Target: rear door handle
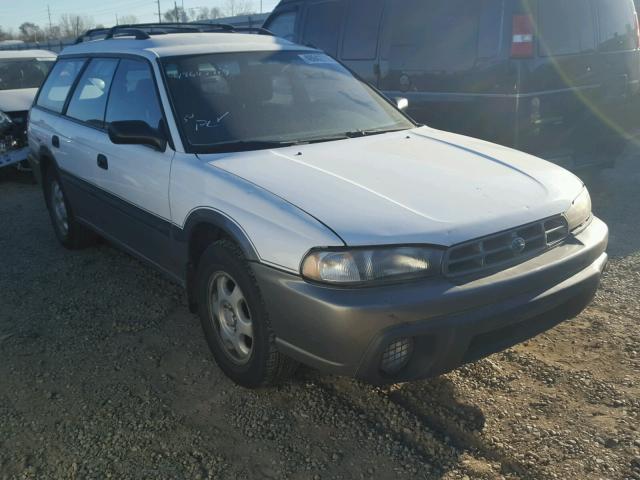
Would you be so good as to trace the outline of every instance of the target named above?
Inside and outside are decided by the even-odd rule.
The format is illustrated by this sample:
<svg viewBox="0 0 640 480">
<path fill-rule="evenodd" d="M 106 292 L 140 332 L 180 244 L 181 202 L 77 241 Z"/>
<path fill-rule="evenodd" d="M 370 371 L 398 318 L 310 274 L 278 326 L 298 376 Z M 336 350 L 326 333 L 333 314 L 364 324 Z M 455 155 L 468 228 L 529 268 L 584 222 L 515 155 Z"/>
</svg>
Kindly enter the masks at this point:
<svg viewBox="0 0 640 480">
<path fill-rule="evenodd" d="M 60 141 L 58 136 L 57 135 L 53 135 L 52 138 L 52 146 L 56 148 L 59 148 L 60 146 Z"/>
<path fill-rule="evenodd" d="M 99 154 L 97 157 L 97 164 L 101 169 L 108 170 L 108 161 L 106 156 L 102 154 Z"/>
</svg>

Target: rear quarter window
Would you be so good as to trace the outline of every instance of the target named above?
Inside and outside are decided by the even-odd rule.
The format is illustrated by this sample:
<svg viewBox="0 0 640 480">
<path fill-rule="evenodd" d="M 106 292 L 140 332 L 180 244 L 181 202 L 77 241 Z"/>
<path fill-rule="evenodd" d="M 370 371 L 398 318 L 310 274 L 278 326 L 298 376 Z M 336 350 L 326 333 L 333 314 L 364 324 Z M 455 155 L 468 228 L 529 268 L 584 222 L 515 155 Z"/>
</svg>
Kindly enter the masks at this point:
<svg viewBox="0 0 640 480">
<path fill-rule="evenodd" d="M 295 41 L 295 36 L 298 13 L 298 9 L 280 12 L 274 16 L 267 26 L 265 27 L 270 31 L 277 36 L 290 41 Z"/>
<path fill-rule="evenodd" d="M 399 69 L 454 73 L 472 68 L 480 58 L 494 58 L 499 52 L 504 19 L 503 12 L 503 0 L 478 0 L 470 2 L 466 0 L 395 0 L 389 3 L 385 16 L 383 57 L 389 60 L 393 68 Z"/>
<path fill-rule="evenodd" d="M 48 109 L 57 113 L 61 113 L 70 90 L 85 63 L 86 59 L 62 59 L 57 62 L 52 69 L 50 74 L 41 89 L 37 102 L 38 106 Z"/>
<path fill-rule="evenodd" d="M 631 0 L 594 0 L 595 7 L 597 12 L 600 36 L 600 50 L 605 51 L 616 51 L 631 50 L 637 48 L 637 42 L 635 8 Z"/>
<path fill-rule="evenodd" d="M 583 0 L 538 0 L 538 39 L 540 56 L 576 54 L 594 50 L 596 46 L 593 11 L 590 3 Z"/>
</svg>

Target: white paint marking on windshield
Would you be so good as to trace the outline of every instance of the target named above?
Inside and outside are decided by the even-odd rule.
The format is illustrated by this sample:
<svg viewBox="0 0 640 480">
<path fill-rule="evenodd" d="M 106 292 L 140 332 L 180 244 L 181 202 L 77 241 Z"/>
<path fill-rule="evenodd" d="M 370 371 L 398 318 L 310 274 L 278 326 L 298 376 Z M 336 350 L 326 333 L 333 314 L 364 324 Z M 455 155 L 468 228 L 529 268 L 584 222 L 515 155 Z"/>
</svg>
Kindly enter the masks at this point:
<svg viewBox="0 0 640 480">
<path fill-rule="evenodd" d="M 215 128 L 219 126 L 223 119 L 230 115 L 230 112 L 227 112 L 222 115 L 214 120 L 215 119 L 201 119 L 195 120 L 195 131 L 198 132 L 202 128 Z"/>
</svg>

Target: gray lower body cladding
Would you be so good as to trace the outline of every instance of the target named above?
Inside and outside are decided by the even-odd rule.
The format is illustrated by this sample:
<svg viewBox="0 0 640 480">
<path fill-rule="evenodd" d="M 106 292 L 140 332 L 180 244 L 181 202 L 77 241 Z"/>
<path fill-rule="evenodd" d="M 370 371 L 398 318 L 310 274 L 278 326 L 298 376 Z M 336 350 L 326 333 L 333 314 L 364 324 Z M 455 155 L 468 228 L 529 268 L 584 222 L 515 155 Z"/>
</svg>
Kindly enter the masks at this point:
<svg viewBox="0 0 640 480">
<path fill-rule="evenodd" d="M 405 284 L 362 289 L 343 289 L 310 284 L 299 277 L 258 264 L 253 267 L 267 305 L 280 350 L 297 360 L 328 373 L 350 376 L 378 384 L 419 379 L 441 374 L 532 337 L 576 315 L 589 304 L 598 287 L 607 259 L 608 228 L 601 220 L 595 219 L 588 228 L 565 243 L 517 266 L 478 279 L 454 281 L 441 277 Z M 397 375 L 387 376 L 380 369 L 381 358 L 386 347 L 395 340 L 408 337 L 413 340 L 414 348 L 409 362 Z"/>
</svg>

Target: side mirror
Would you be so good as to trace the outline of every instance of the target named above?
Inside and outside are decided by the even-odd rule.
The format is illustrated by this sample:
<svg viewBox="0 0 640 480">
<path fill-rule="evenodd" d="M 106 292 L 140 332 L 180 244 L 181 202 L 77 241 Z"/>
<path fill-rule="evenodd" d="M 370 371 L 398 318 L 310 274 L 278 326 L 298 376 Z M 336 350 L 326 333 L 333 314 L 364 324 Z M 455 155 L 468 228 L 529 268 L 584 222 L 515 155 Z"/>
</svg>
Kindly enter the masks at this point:
<svg viewBox="0 0 640 480">
<path fill-rule="evenodd" d="M 409 102 L 407 98 L 401 97 L 396 97 L 395 99 L 396 105 L 399 110 L 404 111 L 409 107 Z"/>
<path fill-rule="evenodd" d="M 134 121 L 118 121 L 110 123 L 108 127 L 108 134 L 111 142 L 115 144 L 138 145 L 146 145 L 161 151 L 165 151 L 167 144 L 167 139 L 164 133 L 159 129 L 154 129 L 145 122 L 136 120 Z"/>
</svg>

